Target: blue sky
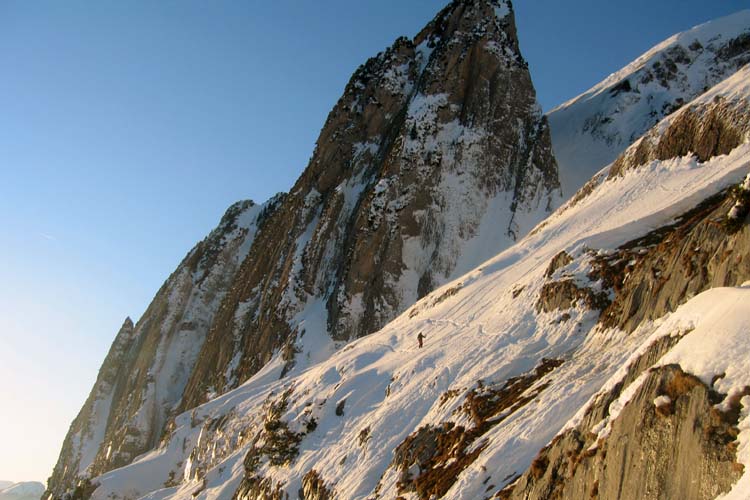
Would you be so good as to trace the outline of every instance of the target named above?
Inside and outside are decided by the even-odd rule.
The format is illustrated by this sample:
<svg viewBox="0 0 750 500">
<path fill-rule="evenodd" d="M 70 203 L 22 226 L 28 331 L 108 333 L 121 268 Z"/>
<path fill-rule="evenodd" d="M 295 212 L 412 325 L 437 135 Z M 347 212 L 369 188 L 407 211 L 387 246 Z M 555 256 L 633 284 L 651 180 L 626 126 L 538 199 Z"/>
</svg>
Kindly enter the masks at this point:
<svg viewBox="0 0 750 500">
<path fill-rule="evenodd" d="M 324 120 L 355 68 L 401 35 L 414 35 L 447 1 L 439 0 L 319 1 L 114 1 L 80 2 L 6 0 L 0 5 L 0 331 L 0 480 L 47 480 L 68 426 L 85 399 L 111 341 L 126 315 L 137 319 L 164 280 L 190 248 L 216 224 L 226 207 L 240 199 L 263 200 L 290 187 L 305 166 Z M 666 37 L 703 21 L 750 7 L 749 0 L 594 1 L 518 0 L 515 5 L 521 43 L 544 110 L 580 93 Z"/>
</svg>

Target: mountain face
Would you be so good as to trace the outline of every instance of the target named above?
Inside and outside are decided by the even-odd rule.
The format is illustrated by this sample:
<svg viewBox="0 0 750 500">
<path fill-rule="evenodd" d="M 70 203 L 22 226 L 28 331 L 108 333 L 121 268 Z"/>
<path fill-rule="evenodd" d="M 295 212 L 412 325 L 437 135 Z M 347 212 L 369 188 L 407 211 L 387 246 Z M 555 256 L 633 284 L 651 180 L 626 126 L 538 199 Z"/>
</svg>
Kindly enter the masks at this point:
<svg viewBox="0 0 750 500">
<path fill-rule="evenodd" d="M 263 205 L 257 205 L 250 201 L 239 202 L 228 209 L 217 228 L 204 240 L 191 250 L 174 273 L 169 277 L 137 324 L 126 318 L 103 363 L 92 391 L 68 432 L 57 464 L 49 481 L 49 492 L 54 496 L 59 496 L 76 485 L 80 478 L 91 477 L 128 463 L 136 456 L 158 444 L 165 423 L 175 410 L 216 311 L 239 265 L 248 251 L 256 232 L 261 228 L 283 198 L 279 196 Z"/>
<path fill-rule="evenodd" d="M 554 153 L 559 165 L 563 195 L 566 199 L 573 195 L 584 183 L 601 169 L 616 159 L 619 154 L 662 119 L 731 75 L 750 61 L 750 9 L 709 22 L 674 36 L 657 45 L 630 64 L 579 96 L 550 111 L 547 116 L 551 127 Z"/>
<path fill-rule="evenodd" d="M 216 230 L 188 254 L 135 326 L 128 318 L 113 343 L 92 392 L 69 432 L 45 498 L 143 499 L 535 498 L 739 498 L 750 489 L 748 415 L 750 392 L 747 305 L 750 276 L 750 69 L 745 67 L 750 13 L 740 13 L 671 38 L 590 91 L 550 113 L 555 149 L 562 157 L 559 177 L 546 125 L 518 45 L 510 1 L 464 0 L 452 2 L 412 40 L 403 38 L 357 70 L 326 122 L 309 165 L 291 190 L 259 207 L 247 201 L 231 207 Z M 595 130 L 580 125 L 592 115 Z"/>
<path fill-rule="evenodd" d="M 734 148 L 702 158 L 680 148 L 598 179 L 519 242 L 468 273 L 427 295 L 379 331 L 354 341 L 306 371 L 279 379 L 262 370 L 241 386 L 178 416 L 162 446 L 125 467 L 92 479 L 91 498 L 229 499 L 432 498 L 472 499 L 483 498 L 629 498 L 744 499 L 750 486 L 750 352 L 748 304 L 750 297 L 750 147 L 747 134 Z M 653 144 L 670 143 L 690 116 L 697 122 L 683 140 L 692 144 L 713 128 L 713 108 L 721 102 L 745 124 L 750 114 L 750 68 L 745 68 L 660 122 L 648 135 Z M 634 159 L 635 143 L 621 157 Z M 419 333 L 426 335 L 423 348 L 416 341 Z"/>
<path fill-rule="evenodd" d="M 136 326 L 127 321 L 113 345 L 87 403 L 72 426 L 49 485 L 52 497 L 61 496 L 79 481 L 130 463 L 134 457 L 155 447 L 165 433 L 175 429 L 172 417 L 231 389 L 264 368 L 272 378 L 297 372 L 332 355 L 342 344 L 378 330 L 420 298 L 512 244 L 551 212 L 560 190 L 546 120 L 537 103 L 526 63 L 520 53 L 511 3 L 504 0 L 456 0 L 450 4 L 412 40 L 401 38 L 357 70 L 324 125 L 309 165 L 288 194 L 260 207 L 233 206 L 214 234 L 194 249 L 162 288 Z"/>
</svg>

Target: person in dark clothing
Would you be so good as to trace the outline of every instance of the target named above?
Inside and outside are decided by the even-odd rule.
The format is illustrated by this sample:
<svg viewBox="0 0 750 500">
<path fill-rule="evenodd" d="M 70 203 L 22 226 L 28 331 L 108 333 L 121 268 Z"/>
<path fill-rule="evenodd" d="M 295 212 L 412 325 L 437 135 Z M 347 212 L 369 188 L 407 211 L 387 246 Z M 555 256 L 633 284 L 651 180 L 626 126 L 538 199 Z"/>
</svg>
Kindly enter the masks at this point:
<svg viewBox="0 0 750 500">
<path fill-rule="evenodd" d="M 420 332 L 417 337 L 419 348 L 422 348 L 423 346 L 423 339 L 427 338 Z"/>
</svg>

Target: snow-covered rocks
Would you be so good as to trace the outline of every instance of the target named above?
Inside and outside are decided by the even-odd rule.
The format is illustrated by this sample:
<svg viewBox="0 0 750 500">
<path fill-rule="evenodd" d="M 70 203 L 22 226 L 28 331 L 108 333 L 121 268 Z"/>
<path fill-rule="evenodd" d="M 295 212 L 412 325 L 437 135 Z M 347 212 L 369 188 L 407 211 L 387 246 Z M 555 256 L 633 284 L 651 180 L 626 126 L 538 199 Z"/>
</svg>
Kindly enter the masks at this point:
<svg viewBox="0 0 750 500">
<path fill-rule="evenodd" d="M 121 413 L 110 409 L 111 386 L 99 383 L 83 415 L 91 424 L 75 423 L 56 473 L 54 495 L 71 487 L 76 476 L 94 476 L 84 489 L 96 499 L 239 499 L 303 494 L 312 498 L 429 497 L 472 499 L 492 495 L 546 497 L 559 490 L 574 498 L 611 495 L 621 484 L 598 479 L 603 470 L 619 471 L 618 453 L 656 453 L 636 447 L 606 454 L 621 435 L 657 450 L 679 447 L 679 461 L 697 457 L 720 478 L 706 486 L 708 494 L 726 493 L 740 476 L 734 460 L 746 460 L 747 446 L 732 436 L 746 427 L 746 396 L 738 375 L 727 376 L 725 404 L 714 402 L 722 377 L 705 382 L 706 367 L 691 357 L 660 365 L 702 326 L 695 322 L 682 323 L 653 341 L 679 304 L 702 304 L 704 291 L 720 285 L 725 292 L 750 280 L 750 238 L 740 213 L 735 231 L 720 222 L 735 210 L 729 187 L 744 193 L 750 182 L 747 106 L 749 70 L 741 70 L 662 121 L 621 156 L 622 161 L 599 172 L 574 199 L 520 239 L 559 202 L 559 185 L 546 130 L 517 41 L 510 2 L 495 0 L 454 1 L 413 40 L 402 39 L 358 69 L 326 123 L 309 166 L 290 193 L 239 225 L 257 230 L 253 240 L 229 224 L 216 244 L 200 248 L 210 257 L 233 245 L 234 270 L 220 270 L 223 298 L 192 297 L 212 275 L 202 256 L 190 255 L 167 284 L 155 308 L 168 311 L 156 319 L 144 352 L 114 347 L 115 356 L 143 360 L 114 363 L 135 396 Z M 747 14 L 688 31 L 700 40 L 683 50 L 681 34 L 556 113 L 593 106 L 613 119 L 589 124 L 590 139 L 604 141 L 607 156 L 626 147 L 654 117 L 650 104 L 660 87 L 671 91 L 663 99 L 694 97 L 695 73 L 717 79 L 736 70 L 743 58 Z M 660 440 L 645 434 L 674 421 L 681 430 L 696 413 L 709 415 L 706 433 L 685 430 L 687 438 Z M 632 488 L 665 488 L 664 495 L 682 497 L 681 483 L 668 475 L 676 462 L 662 461 L 650 480 Z M 123 327 L 123 346 L 144 333 L 144 320 Z M 487 81 L 513 82 L 514 95 L 496 91 Z M 194 309 L 200 313 L 200 353 L 194 349 Z M 727 301 L 726 317 L 745 313 L 741 301 Z M 569 186 L 580 186 L 584 170 L 565 174 Z M 190 350 L 191 369 L 173 361 L 185 349 Z M 102 431 L 101 416 L 112 414 L 115 424 Z M 99 473 L 132 460 L 136 450 L 148 451 L 122 468 Z M 735 445 L 712 449 L 716 438 Z M 645 415 L 649 425 L 632 424 Z M 721 417 L 735 411 L 739 421 Z"/>
<path fill-rule="evenodd" d="M 654 399 L 653 403 L 656 408 L 659 409 L 665 408 L 671 406 L 672 402 L 672 399 L 667 395 L 661 395 Z"/>
<path fill-rule="evenodd" d="M 709 22 L 673 36 L 657 45 L 630 64 L 579 96 L 559 106 L 548 113 L 555 156 L 559 164 L 563 195 L 567 200 L 599 170 L 615 160 L 617 156 L 662 119 L 733 74 L 750 61 L 750 9 Z"/>
<path fill-rule="evenodd" d="M 727 222 L 734 228 L 739 228 L 744 220 L 750 212 L 750 175 L 747 176 L 743 182 L 736 187 L 733 192 L 733 197 L 736 199 L 735 203 L 727 214 Z"/>
<path fill-rule="evenodd" d="M 627 491 L 624 498 L 638 498 L 648 491 L 660 491 L 665 497 L 713 498 L 722 493 L 721 498 L 747 498 L 749 474 L 742 472 L 748 470 L 748 407 L 750 392 L 750 320 L 747 314 L 748 288 L 712 288 L 693 298 L 655 325 L 644 325 L 643 330 L 651 332 L 619 372 L 609 380 L 575 420 L 576 424 L 559 435 L 541 452 L 552 469 L 546 477 L 525 475 L 514 488 L 510 499 L 522 493 L 554 492 L 565 497 L 574 497 L 585 488 L 592 488 L 595 479 L 598 493 L 608 499 L 616 491 Z M 575 466 L 571 468 L 565 462 L 565 455 L 574 457 Z M 623 475 L 619 465 L 625 461 L 632 464 Z M 598 415 L 604 417 L 592 426 Z"/>
</svg>

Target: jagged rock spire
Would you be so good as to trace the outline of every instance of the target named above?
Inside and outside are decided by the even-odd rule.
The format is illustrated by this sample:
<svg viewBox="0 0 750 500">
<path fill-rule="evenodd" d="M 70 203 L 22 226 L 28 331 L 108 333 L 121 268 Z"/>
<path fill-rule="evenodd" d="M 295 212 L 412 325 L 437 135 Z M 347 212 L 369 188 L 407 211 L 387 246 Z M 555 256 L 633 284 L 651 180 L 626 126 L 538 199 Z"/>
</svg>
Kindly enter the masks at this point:
<svg viewBox="0 0 750 500">
<path fill-rule="evenodd" d="M 540 111 L 525 61 L 521 58 L 510 1 L 453 1 L 412 40 L 402 38 L 357 69 L 326 121 L 309 164 L 267 230 L 259 234 L 211 330 L 180 409 L 187 409 L 205 400 L 207 395 L 231 388 L 263 367 L 280 348 L 284 352 L 288 371 L 297 361 L 294 352 L 304 352 L 303 359 L 311 359 L 332 347 L 306 344 L 304 338 L 347 340 L 373 332 L 441 283 L 475 266 L 506 247 L 548 213 L 559 185 L 545 120 Z M 516 213 L 524 213 L 522 225 Z"/>
<path fill-rule="evenodd" d="M 137 339 L 108 390 L 113 396 L 112 408 L 96 410 L 103 399 L 96 394 L 79 417 L 105 429 L 77 448 L 73 445 L 86 429 L 75 422 L 50 486 L 55 493 L 65 490 L 77 476 L 91 476 L 128 463 L 136 456 L 153 448 L 171 427 L 171 417 L 240 384 L 275 358 L 279 377 L 329 356 L 341 343 L 376 331 L 427 293 L 506 248 L 548 213 L 558 182 L 545 119 L 540 112 L 526 64 L 520 54 L 512 12 L 509 2 L 480 0 L 452 2 L 413 39 L 402 38 L 357 69 L 325 123 L 309 165 L 287 195 L 277 197 L 264 209 L 246 201 L 231 207 L 208 238 L 195 247 L 163 287 L 133 331 Z"/>
</svg>

